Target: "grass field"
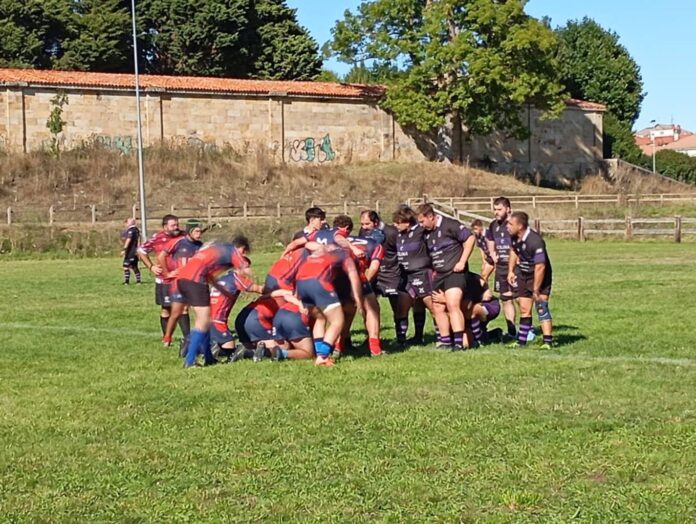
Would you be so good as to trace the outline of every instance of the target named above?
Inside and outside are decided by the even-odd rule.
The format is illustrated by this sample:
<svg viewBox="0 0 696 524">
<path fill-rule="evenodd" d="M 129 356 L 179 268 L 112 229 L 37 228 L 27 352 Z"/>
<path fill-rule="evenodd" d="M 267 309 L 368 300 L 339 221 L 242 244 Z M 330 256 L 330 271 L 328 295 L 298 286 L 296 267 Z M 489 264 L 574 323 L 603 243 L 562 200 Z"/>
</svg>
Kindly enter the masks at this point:
<svg viewBox="0 0 696 524">
<path fill-rule="evenodd" d="M 696 339 L 693 316 L 696 309 L 695 246 L 666 243 L 550 242 L 555 280 L 553 305 L 559 350 L 549 353 L 493 347 L 453 355 L 422 347 L 376 360 L 361 358 L 343 361 L 334 369 L 316 369 L 307 362 L 240 364 L 184 371 L 174 351 L 161 348 L 151 280 L 140 288 L 121 287 L 118 259 L 0 261 L 0 324 L 4 339 L 0 372 L 0 521 L 13 522 L 249 522 L 253 521 L 322 522 L 696 522 Z M 271 261 L 271 255 L 254 256 L 257 273 Z M 394 337 L 388 320 L 385 339 Z"/>
</svg>

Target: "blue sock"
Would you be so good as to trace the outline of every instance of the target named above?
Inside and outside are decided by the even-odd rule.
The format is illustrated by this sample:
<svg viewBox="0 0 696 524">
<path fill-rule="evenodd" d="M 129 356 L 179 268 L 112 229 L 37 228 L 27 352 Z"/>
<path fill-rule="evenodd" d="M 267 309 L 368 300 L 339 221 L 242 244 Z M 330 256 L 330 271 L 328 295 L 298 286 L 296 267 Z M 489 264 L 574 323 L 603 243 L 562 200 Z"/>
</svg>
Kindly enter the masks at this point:
<svg viewBox="0 0 696 524">
<path fill-rule="evenodd" d="M 203 348 L 204 360 L 206 364 L 211 364 L 216 360 L 212 353 L 211 349 L 210 340 L 210 333 L 209 331 L 205 333 L 205 337 L 203 343 Z"/>
<path fill-rule="evenodd" d="M 315 343 L 315 349 L 317 356 L 324 358 L 328 358 L 330 356 L 332 349 L 330 345 L 325 342 L 326 341 L 321 340 L 321 341 Z"/>
<path fill-rule="evenodd" d="M 280 360 L 284 360 L 289 358 L 289 354 L 288 350 L 281 348 L 280 349 L 279 347 L 278 352 L 279 350 Z"/>
<path fill-rule="evenodd" d="M 191 332 L 190 342 L 189 341 L 187 353 L 185 361 L 185 366 L 188 367 L 193 366 L 196 358 L 199 352 L 201 347 L 205 341 L 206 333 L 198 330 L 194 328 Z M 210 351 L 209 347 L 207 351 Z"/>
</svg>

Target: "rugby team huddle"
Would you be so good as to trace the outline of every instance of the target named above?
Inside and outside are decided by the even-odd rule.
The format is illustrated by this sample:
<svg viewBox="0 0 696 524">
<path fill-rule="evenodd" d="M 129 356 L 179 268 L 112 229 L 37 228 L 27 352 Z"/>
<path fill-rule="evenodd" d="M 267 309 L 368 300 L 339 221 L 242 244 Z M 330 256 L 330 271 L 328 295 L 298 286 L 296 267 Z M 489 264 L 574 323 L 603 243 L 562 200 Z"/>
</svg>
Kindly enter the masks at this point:
<svg viewBox="0 0 696 524">
<path fill-rule="evenodd" d="M 509 199 L 501 196 L 494 201 L 495 218 L 487 228 L 479 219 L 469 226 L 437 213 L 427 202 L 414 209 L 401 204 L 392 215 L 390 224 L 383 222 L 376 211 L 362 211 L 359 231 L 355 235 L 353 220 L 348 215 L 337 215 L 329 227 L 324 210 L 314 206 L 305 212 L 306 227 L 298 232 L 269 270 L 263 285 L 254 283 L 251 267 L 249 239 L 240 235 L 227 242 L 214 241 L 204 244 L 201 239 L 205 229 L 200 221 L 188 220 L 182 232 L 177 216 L 167 214 L 162 221 L 162 230 L 140 245 L 135 220 L 129 219 L 124 242 L 124 284 L 128 284 L 132 268 L 140 284 L 139 259 L 155 276 L 163 344 L 170 346 L 177 324 L 184 335 L 179 349 L 186 368 L 250 358 L 255 360 L 313 359 L 316 366 L 333 366 L 338 358 L 356 351 L 351 342 L 351 327 L 357 314 L 363 319 L 369 353 L 373 357 L 383 355 L 379 295 L 386 298 L 392 311 L 398 349 L 423 344 L 427 310 L 431 313 L 436 334 L 436 348 L 454 351 L 472 349 L 484 344 L 507 341 L 510 347 L 523 347 L 533 338 L 532 309 L 536 309 L 542 332 L 540 349 L 550 349 L 553 344 L 551 316 L 548 303 L 551 291 L 552 269 L 543 238 L 529 227 L 529 217 L 523 212 L 512 212 Z M 253 293 L 259 296 L 241 310 L 230 327 L 230 314 L 241 293 Z M 469 259 L 477 248 L 481 255 L 481 275 L 469 270 Z M 501 302 L 507 329 L 488 330 L 488 324 L 500 314 Z M 409 315 L 413 317 L 414 333 L 408 339 Z M 190 329 L 189 310 L 195 311 L 194 327 Z M 495 285 L 492 291 L 487 283 L 493 275 Z"/>
</svg>

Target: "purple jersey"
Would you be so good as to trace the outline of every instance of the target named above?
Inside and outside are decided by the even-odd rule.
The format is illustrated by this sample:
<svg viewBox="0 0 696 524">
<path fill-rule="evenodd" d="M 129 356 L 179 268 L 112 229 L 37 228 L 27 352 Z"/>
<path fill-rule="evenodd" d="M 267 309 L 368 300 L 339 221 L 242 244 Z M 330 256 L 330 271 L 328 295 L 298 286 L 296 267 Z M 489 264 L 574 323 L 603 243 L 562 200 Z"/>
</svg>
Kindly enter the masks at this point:
<svg viewBox="0 0 696 524">
<path fill-rule="evenodd" d="M 498 256 L 498 266 L 507 266 L 509 263 L 509 251 L 511 247 L 511 240 L 510 235 L 507 229 L 507 220 L 500 222 L 497 220 L 493 220 L 486 231 L 486 239 L 495 242 L 495 249 Z"/>
<path fill-rule="evenodd" d="M 494 262 L 491 256 L 488 246 L 486 237 L 483 235 L 476 235 L 476 243 L 477 247 L 481 250 L 487 263 L 494 266 Z"/>
<path fill-rule="evenodd" d="M 517 270 L 524 274 L 530 275 L 534 273 L 534 267 L 538 264 L 544 264 L 546 268 L 546 275 L 550 274 L 551 270 L 551 264 L 546 249 L 545 242 L 538 233 L 528 228 L 526 232 L 521 238 L 512 237 L 512 248 L 515 252 L 518 258 L 518 263 Z"/>
<path fill-rule="evenodd" d="M 397 257 L 400 265 L 406 273 L 412 273 L 426 269 L 432 269 L 431 260 L 425 242 L 425 238 L 426 230 L 417 224 L 402 232 L 399 232 L 397 240 Z"/>
<path fill-rule="evenodd" d="M 434 229 L 425 233 L 425 240 L 432 262 L 433 269 L 439 274 L 443 274 L 452 272 L 455 266 L 459 261 L 463 252 L 463 248 L 462 244 L 471 236 L 470 230 L 458 221 L 439 215 L 437 224 Z"/>
</svg>

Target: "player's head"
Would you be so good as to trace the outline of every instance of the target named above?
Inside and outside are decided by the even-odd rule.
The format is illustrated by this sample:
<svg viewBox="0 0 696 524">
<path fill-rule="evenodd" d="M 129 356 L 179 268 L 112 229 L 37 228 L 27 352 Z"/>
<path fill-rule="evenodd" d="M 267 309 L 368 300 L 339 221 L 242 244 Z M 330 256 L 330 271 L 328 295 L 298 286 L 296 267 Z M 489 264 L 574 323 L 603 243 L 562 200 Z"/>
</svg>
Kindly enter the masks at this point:
<svg viewBox="0 0 696 524">
<path fill-rule="evenodd" d="M 251 251 L 251 247 L 249 239 L 243 235 L 237 235 L 233 237 L 231 242 L 243 257 L 246 258 Z"/>
<path fill-rule="evenodd" d="M 361 212 L 360 219 L 360 223 L 361 229 L 365 232 L 369 232 L 380 227 L 381 219 L 377 212 L 373 210 L 365 210 Z"/>
<path fill-rule="evenodd" d="M 347 236 L 352 232 L 353 228 L 353 223 L 352 218 L 346 215 L 337 215 L 333 221 L 333 227 L 338 230 L 339 233 Z"/>
<path fill-rule="evenodd" d="M 417 222 L 417 216 L 413 209 L 407 206 L 402 205 L 394 212 L 392 218 L 394 226 L 401 232 L 405 231 L 410 228 L 414 226 Z"/>
<path fill-rule="evenodd" d="M 495 199 L 493 203 L 493 207 L 496 220 L 500 222 L 504 221 L 508 219 L 511 213 L 511 203 L 509 199 L 502 196 Z"/>
<path fill-rule="evenodd" d="M 321 208 L 317 207 L 312 207 L 306 210 L 305 215 L 306 222 L 309 227 L 314 230 L 321 230 L 326 221 L 326 213 Z"/>
<path fill-rule="evenodd" d="M 136 225 L 136 219 L 131 217 L 126 220 L 126 226 L 128 227 L 132 227 Z"/>
<path fill-rule="evenodd" d="M 170 214 L 166 214 L 162 219 L 162 229 L 166 232 L 173 236 L 177 235 L 180 231 L 179 224 L 179 220 L 177 216 Z"/>
<path fill-rule="evenodd" d="M 529 216 L 524 212 L 518 211 L 511 214 L 507 222 L 507 229 L 511 236 L 518 236 L 525 231 L 528 227 L 529 221 Z"/>
<path fill-rule="evenodd" d="M 424 203 L 419 206 L 416 211 L 417 215 L 418 222 L 421 226 L 427 230 L 431 230 L 435 228 L 437 221 L 437 216 L 432 205 L 428 203 Z"/>
<path fill-rule="evenodd" d="M 202 224 L 199 220 L 195 219 L 188 219 L 185 224 L 185 229 L 187 234 L 192 240 L 197 241 L 201 239 L 203 231 Z"/>
<path fill-rule="evenodd" d="M 483 234 L 484 228 L 483 222 L 479 219 L 476 219 L 471 222 L 471 229 L 473 233 L 477 236 L 481 236 Z"/>
</svg>

